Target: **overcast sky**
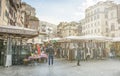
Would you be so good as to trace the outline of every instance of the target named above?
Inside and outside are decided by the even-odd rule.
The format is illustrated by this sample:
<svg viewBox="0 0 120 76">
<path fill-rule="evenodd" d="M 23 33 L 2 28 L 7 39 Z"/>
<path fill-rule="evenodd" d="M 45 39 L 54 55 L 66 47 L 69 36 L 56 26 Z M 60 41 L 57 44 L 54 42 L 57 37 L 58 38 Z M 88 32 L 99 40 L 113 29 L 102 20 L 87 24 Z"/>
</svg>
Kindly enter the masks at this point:
<svg viewBox="0 0 120 76">
<path fill-rule="evenodd" d="M 99 1 L 107 1 L 105 0 L 21 0 L 27 3 L 36 9 L 36 16 L 40 19 L 38 20 L 45 21 L 55 24 L 59 24 L 59 22 L 66 21 L 68 22 L 73 21 L 78 21 L 83 18 L 84 18 L 84 12 L 86 7 L 87 9 L 87 7 L 92 5 L 98 2 Z M 112 0 L 116 3 L 120 3 L 120 0 Z"/>
</svg>

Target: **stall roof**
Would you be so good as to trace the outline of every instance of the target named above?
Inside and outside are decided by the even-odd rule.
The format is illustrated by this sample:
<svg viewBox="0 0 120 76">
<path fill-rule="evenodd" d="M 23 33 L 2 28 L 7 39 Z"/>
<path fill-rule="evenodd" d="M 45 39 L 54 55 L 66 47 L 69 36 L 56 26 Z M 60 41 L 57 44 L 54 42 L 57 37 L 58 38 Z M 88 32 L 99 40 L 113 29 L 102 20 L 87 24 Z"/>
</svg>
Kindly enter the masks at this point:
<svg viewBox="0 0 120 76">
<path fill-rule="evenodd" d="M 114 42 L 120 42 L 120 37 L 115 37 L 111 40 Z"/>
<path fill-rule="evenodd" d="M 93 40 L 105 40 L 103 41 L 111 40 L 111 38 L 109 37 L 98 35 L 84 35 L 86 36 L 81 36 L 82 39 Z"/>
<path fill-rule="evenodd" d="M 36 44 L 42 44 L 44 43 L 39 40 L 40 39 L 36 39 L 33 41 L 32 39 L 28 39 L 27 42 L 27 43 Z"/>
<path fill-rule="evenodd" d="M 48 39 L 42 41 L 47 42 L 54 40 L 58 42 L 60 42 L 64 39 L 63 38 L 55 37 L 56 38 L 52 38 Z"/>
<path fill-rule="evenodd" d="M 61 38 L 57 37 L 55 38 L 49 39 L 52 40 L 61 40 Z"/>
<path fill-rule="evenodd" d="M 71 36 L 65 37 L 65 39 L 76 40 L 101 40 L 105 41 L 112 40 L 110 39 L 112 38 L 103 36 L 93 35 L 86 35 L 82 36 Z"/>
<path fill-rule="evenodd" d="M 26 38 L 30 37 L 34 37 L 39 35 L 38 34 L 39 32 L 35 30 L 22 27 L 15 26 L 7 25 L 1 25 L 0 28 L 0 35 L 5 34 L 9 34 L 18 36 L 23 37 L 28 37 Z"/>
</svg>

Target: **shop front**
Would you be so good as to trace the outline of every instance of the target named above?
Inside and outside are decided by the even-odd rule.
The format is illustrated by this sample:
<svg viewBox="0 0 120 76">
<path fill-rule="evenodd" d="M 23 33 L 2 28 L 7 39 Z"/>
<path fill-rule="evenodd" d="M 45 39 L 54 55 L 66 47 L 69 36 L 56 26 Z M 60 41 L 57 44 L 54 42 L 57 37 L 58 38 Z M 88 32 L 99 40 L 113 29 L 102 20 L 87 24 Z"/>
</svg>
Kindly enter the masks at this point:
<svg viewBox="0 0 120 76">
<path fill-rule="evenodd" d="M 31 47 L 27 46 L 27 39 L 28 39 L 38 36 L 38 32 L 34 30 L 29 29 L 21 27 L 9 26 L 0 26 L 0 65 L 3 66 L 8 66 L 22 64 L 22 59 L 29 54 L 29 48 Z"/>
</svg>

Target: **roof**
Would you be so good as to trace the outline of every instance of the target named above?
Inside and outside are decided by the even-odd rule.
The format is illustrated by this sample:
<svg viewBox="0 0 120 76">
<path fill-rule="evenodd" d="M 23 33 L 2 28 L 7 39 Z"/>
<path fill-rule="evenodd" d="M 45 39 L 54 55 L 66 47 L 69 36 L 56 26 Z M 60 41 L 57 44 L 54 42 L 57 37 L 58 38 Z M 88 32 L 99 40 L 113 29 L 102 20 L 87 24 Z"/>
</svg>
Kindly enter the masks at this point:
<svg viewBox="0 0 120 76">
<path fill-rule="evenodd" d="M 94 40 L 107 41 L 112 40 L 110 39 L 112 38 L 103 36 L 93 35 L 86 35 L 82 36 L 69 36 L 64 38 L 64 39 L 73 40 Z"/>
<path fill-rule="evenodd" d="M 26 28 L 22 27 L 15 26 L 7 25 L 9 26 L 3 25 L 1 26 L 0 27 L 0 35 L 4 34 L 8 34 L 15 35 L 23 37 L 33 37 L 38 35 L 38 31 L 36 30 Z"/>
<path fill-rule="evenodd" d="M 120 42 L 120 37 L 115 37 L 111 40 L 114 42 Z"/>
</svg>

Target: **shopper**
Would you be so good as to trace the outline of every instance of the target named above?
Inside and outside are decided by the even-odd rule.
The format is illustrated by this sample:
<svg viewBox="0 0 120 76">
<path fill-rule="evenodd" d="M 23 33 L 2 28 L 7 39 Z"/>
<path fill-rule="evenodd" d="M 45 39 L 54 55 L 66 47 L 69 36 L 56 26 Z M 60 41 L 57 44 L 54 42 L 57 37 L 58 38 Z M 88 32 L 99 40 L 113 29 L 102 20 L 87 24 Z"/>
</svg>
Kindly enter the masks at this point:
<svg viewBox="0 0 120 76">
<path fill-rule="evenodd" d="M 80 46 L 78 46 L 77 51 L 77 65 L 80 66 L 80 62 L 81 56 L 81 50 Z"/>
<path fill-rule="evenodd" d="M 48 64 L 51 65 L 52 64 L 53 65 L 54 54 L 54 50 L 52 45 L 51 44 L 48 48 Z"/>
</svg>

